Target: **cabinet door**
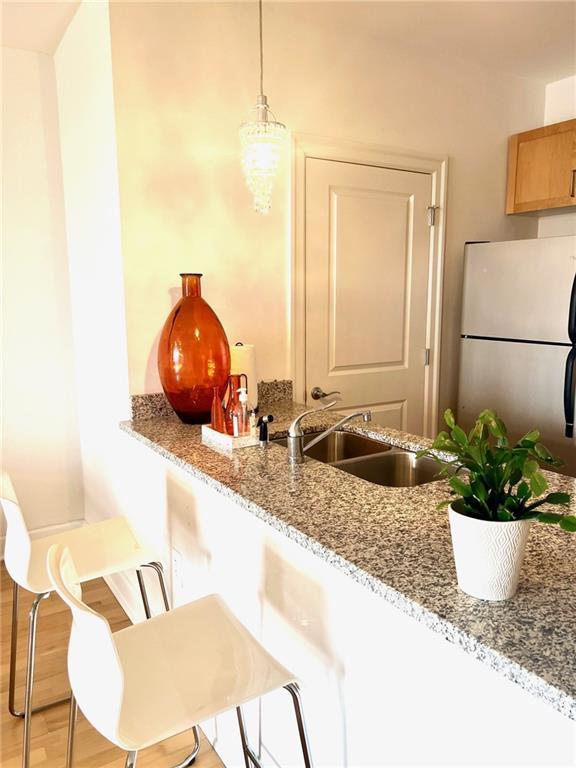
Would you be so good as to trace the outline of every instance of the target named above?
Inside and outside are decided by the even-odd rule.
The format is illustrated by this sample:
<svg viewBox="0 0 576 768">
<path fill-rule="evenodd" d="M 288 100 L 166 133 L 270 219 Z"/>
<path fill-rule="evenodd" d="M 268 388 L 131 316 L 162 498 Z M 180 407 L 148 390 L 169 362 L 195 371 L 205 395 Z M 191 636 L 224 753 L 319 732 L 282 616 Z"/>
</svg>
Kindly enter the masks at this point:
<svg viewBox="0 0 576 768">
<path fill-rule="evenodd" d="M 509 147 L 507 214 L 566 207 L 576 205 L 575 189 L 576 155 L 576 119 L 525 132 L 511 137 Z"/>
</svg>

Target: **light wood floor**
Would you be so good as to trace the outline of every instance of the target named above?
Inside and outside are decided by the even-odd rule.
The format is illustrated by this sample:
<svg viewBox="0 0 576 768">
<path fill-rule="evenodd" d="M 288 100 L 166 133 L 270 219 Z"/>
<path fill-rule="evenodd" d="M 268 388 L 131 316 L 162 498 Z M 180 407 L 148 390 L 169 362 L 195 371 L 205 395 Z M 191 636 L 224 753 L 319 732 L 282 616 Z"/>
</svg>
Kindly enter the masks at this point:
<svg viewBox="0 0 576 768">
<path fill-rule="evenodd" d="M 70 625 L 70 612 L 57 596 L 53 595 L 42 603 L 39 614 L 36 655 L 34 698 L 36 704 L 65 695 L 68 689 L 66 670 L 66 649 Z M 2 561 L 0 568 L 1 655 L 0 682 L 1 729 L 0 762 L 1 768 L 18 768 L 21 764 L 21 748 L 23 721 L 11 716 L 8 711 L 8 691 L 12 584 Z M 34 715 L 32 721 L 31 763 L 34 768 L 63 768 L 65 763 L 68 705 L 64 704 Z M 75 768 L 123 768 L 126 754 L 98 734 L 79 713 L 76 735 Z M 141 752 L 138 757 L 138 768 L 162 768 L 175 765 L 192 750 L 193 742 L 191 733 L 184 733 Z M 83 595 L 86 602 L 107 617 L 114 632 L 131 623 L 102 579 L 83 585 Z M 27 614 L 33 596 L 21 590 L 19 617 L 19 647 L 17 673 L 16 706 L 22 708 L 26 656 Z M 222 768 L 223 764 L 202 735 L 201 750 L 195 764 L 198 768 Z"/>
</svg>

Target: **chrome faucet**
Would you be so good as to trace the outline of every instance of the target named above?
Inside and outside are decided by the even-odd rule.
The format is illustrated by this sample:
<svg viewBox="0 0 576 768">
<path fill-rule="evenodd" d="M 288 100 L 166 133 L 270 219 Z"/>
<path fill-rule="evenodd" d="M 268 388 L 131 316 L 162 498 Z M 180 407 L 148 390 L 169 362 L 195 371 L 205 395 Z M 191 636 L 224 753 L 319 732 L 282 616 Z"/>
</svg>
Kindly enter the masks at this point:
<svg viewBox="0 0 576 768">
<path fill-rule="evenodd" d="M 294 464 L 304 463 L 304 452 L 311 448 L 337 429 L 353 419 L 361 417 L 364 422 L 371 422 L 371 411 L 361 411 L 350 414 L 344 417 L 312 440 L 305 446 L 303 442 L 303 432 L 301 426 L 302 420 L 308 415 L 326 410 L 334 406 L 337 401 L 333 401 L 320 408 L 309 410 L 304 412 L 294 419 L 288 430 L 287 445 L 287 450 L 289 463 Z"/>
</svg>

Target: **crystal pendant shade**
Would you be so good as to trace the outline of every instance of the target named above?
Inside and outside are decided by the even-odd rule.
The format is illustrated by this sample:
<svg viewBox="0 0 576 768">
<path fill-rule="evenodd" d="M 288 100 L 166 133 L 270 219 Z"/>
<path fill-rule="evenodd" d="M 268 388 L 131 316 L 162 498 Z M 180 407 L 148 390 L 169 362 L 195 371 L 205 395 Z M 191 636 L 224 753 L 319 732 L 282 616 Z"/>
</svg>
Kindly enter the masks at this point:
<svg viewBox="0 0 576 768">
<path fill-rule="evenodd" d="M 242 165 L 247 185 L 253 196 L 255 210 L 260 213 L 268 213 L 271 207 L 271 198 L 274 180 L 282 154 L 282 149 L 286 139 L 286 126 L 275 119 L 266 102 L 266 96 L 260 96 L 256 108 L 256 119 L 242 124 L 240 128 L 240 135 L 242 159 Z"/>
</svg>

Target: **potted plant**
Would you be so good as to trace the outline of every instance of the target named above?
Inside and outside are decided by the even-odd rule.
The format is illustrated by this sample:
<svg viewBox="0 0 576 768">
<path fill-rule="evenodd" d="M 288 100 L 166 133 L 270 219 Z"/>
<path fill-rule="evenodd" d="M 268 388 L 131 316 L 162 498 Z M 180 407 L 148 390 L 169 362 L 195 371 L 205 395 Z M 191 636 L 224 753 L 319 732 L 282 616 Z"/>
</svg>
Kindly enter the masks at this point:
<svg viewBox="0 0 576 768">
<path fill-rule="evenodd" d="M 540 441 L 540 432 L 531 430 L 512 446 L 508 438 L 506 426 L 494 411 L 483 410 L 469 434 L 456 424 L 452 410 L 447 410 L 443 416 L 450 432 L 440 431 L 430 448 L 419 452 L 417 456 L 432 456 L 442 468 L 440 475 L 449 477 L 452 498 L 442 503 L 440 507 L 449 507 L 449 519 L 459 588 L 470 595 L 486 600 L 505 600 L 515 594 L 531 524 L 535 520 L 549 524 L 556 524 L 568 532 L 576 532 L 576 515 L 542 511 L 544 504 L 567 508 L 570 502 L 570 494 L 560 492 L 547 493 L 548 483 L 540 468 L 541 462 L 553 467 L 563 465 Z"/>
</svg>

